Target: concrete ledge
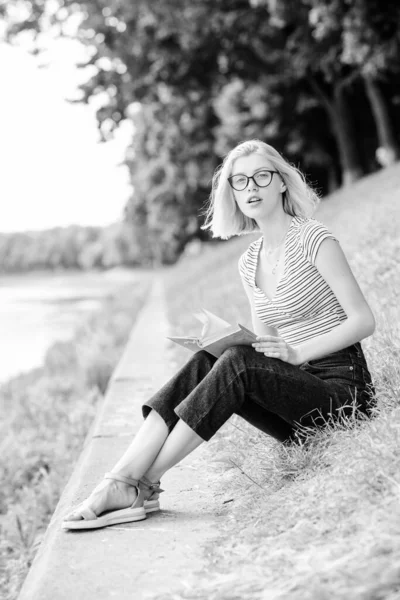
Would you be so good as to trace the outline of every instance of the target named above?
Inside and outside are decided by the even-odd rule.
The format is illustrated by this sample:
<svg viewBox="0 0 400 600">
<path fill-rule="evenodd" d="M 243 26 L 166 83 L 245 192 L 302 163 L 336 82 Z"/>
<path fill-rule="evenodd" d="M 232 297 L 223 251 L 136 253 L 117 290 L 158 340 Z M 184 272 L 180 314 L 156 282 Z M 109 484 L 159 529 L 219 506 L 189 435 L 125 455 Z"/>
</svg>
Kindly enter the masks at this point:
<svg viewBox="0 0 400 600">
<path fill-rule="evenodd" d="M 87 438 L 80 458 L 59 502 L 40 548 L 21 590 L 19 600 L 103 599 L 116 598 L 123 600 L 133 597 L 137 600 L 178 587 L 184 576 L 201 567 L 202 546 L 216 535 L 216 520 L 225 513 L 225 508 L 208 490 L 205 471 L 199 476 L 192 464 L 192 455 L 166 474 L 162 483 L 166 493 L 161 496 L 162 512 L 149 515 L 148 520 L 103 529 L 80 532 L 66 532 L 60 528 L 63 515 L 73 506 L 84 500 L 106 471 L 110 469 L 123 452 L 142 422 L 141 404 L 172 375 L 168 357 L 170 353 L 165 336 L 169 334 L 165 312 L 162 281 L 155 281 L 152 285 L 149 301 L 141 311 L 122 358 L 113 375 L 106 395 Z M 193 488 L 197 494 L 188 494 Z M 199 450 L 206 448 L 204 443 Z"/>
</svg>

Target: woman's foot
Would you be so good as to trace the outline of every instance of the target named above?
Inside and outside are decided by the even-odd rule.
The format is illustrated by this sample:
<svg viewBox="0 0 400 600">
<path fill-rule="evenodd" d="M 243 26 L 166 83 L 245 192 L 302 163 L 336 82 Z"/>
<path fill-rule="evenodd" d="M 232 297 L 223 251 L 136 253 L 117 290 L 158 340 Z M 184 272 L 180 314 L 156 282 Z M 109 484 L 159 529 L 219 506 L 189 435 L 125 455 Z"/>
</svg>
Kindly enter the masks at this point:
<svg viewBox="0 0 400 600">
<path fill-rule="evenodd" d="M 64 521 L 78 521 L 83 519 L 80 509 L 89 508 L 98 516 L 105 512 L 123 509 L 131 506 L 137 497 L 137 488 L 122 482 L 108 479 L 104 479 L 93 491 L 90 496 L 70 513 L 64 517 Z"/>
</svg>

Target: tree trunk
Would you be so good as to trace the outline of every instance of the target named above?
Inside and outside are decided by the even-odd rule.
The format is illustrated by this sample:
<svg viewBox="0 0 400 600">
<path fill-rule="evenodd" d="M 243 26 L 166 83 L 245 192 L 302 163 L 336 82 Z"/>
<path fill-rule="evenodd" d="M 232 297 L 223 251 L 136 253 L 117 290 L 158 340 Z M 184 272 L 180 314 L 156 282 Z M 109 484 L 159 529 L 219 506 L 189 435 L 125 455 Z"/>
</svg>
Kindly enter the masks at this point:
<svg viewBox="0 0 400 600">
<path fill-rule="evenodd" d="M 332 132 L 336 140 L 342 173 L 342 182 L 344 186 L 348 185 L 362 177 L 364 173 L 356 141 L 356 136 L 353 124 L 352 116 L 345 96 L 345 86 L 337 83 L 333 89 L 333 97 L 331 98 L 325 93 L 312 75 L 309 80 L 314 91 L 320 99 L 328 114 L 330 119 Z"/>
<path fill-rule="evenodd" d="M 393 132 L 393 128 L 390 117 L 386 100 L 376 80 L 370 75 L 364 73 L 363 77 L 366 91 L 371 107 L 376 126 L 379 144 L 376 157 L 381 166 L 388 166 L 400 159 L 400 148 Z"/>
<path fill-rule="evenodd" d="M 328 166 L 328 170 L 327 185 L 328 193 L 330 194 L 336 191 L 340 186 L 340 182 L 338 170 L 333 162 L 331 162 Z"/>
<path fill-rule="evenodd" d="M 343 186 L 349 185 L 363 176 L 364 172 L 361 162 L 356 142 L 356 134 L 354 129 L 352 117 L 345 95 L 345 87 L 337 84 L 334 89 L 331 116 L 332 129 L 337 141 L 339 153 L 339 157 L 342 169 Z"/>
</svg>

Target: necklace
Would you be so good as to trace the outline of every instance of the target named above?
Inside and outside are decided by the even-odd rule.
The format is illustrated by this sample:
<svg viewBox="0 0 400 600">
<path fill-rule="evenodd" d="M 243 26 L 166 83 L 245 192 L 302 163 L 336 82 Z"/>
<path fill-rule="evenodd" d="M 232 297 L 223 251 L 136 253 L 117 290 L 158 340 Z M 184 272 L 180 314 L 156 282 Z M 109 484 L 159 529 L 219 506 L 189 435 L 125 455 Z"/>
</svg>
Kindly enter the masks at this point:
<svg viewBox="0 0 400 600">
<path fill-rule="evenodd" d="M 281 254 L 280 250 L 283 243 L 286 237 L 287 232 L 286 231 L 283 237 L 278 245 L 272 248 L 270 248 L 266 250 L 264 248 L 264 254 L 266 262 L 266 263 L 271 269 L 272 274 L 276 275 L 276 271 L 280 261 L 280 254 Z M 278 249 L 278 257 L 276 261 L 271 263 L 270 261 L 270 257 L 273 256 Z M 263 243 L 263 248 L 264 246 L 264 241 Z"/>
<path fill-rule="evenodd" d="M 266 264 L 271 268 L 271 272 L 275 275 L 276 271 L 280 261 L 280 253 L 278 253 L 278 257 L 275 263 L 270 264 L 269 258 L 266 254 L 265 256 Z"/>
</svg>

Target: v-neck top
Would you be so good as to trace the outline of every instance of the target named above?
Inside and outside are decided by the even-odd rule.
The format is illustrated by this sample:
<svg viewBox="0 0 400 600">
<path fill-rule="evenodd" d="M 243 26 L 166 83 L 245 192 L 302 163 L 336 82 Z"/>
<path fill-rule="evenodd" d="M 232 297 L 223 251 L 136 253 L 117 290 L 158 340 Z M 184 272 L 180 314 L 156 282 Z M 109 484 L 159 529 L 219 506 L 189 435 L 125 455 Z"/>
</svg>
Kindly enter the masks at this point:
<svg viewBox="0 0 400 600">
<path fill-rule="evenodd" d="M 242 278 L 253 290 L 256 316 L 264 323 L 278 329 L 280 334 L 289 344 L 296 346 L 311 338 L 327 333 L 348 318 L 346 314 L 329 285 L 325 281 L 315 265 L 316 256 L 321 243 L 326 238 L 337 240 L 322 223 L 314 219 L 301 217 L 293 217 L 284 242 L 284 266 L 272 300 L 256 285 L 256 273 L 260 251 L 263 241 L 263 236 L 251 243 L 248 248 L 241 256 L 238 263 L 239 271 Z"/>
</svg>

